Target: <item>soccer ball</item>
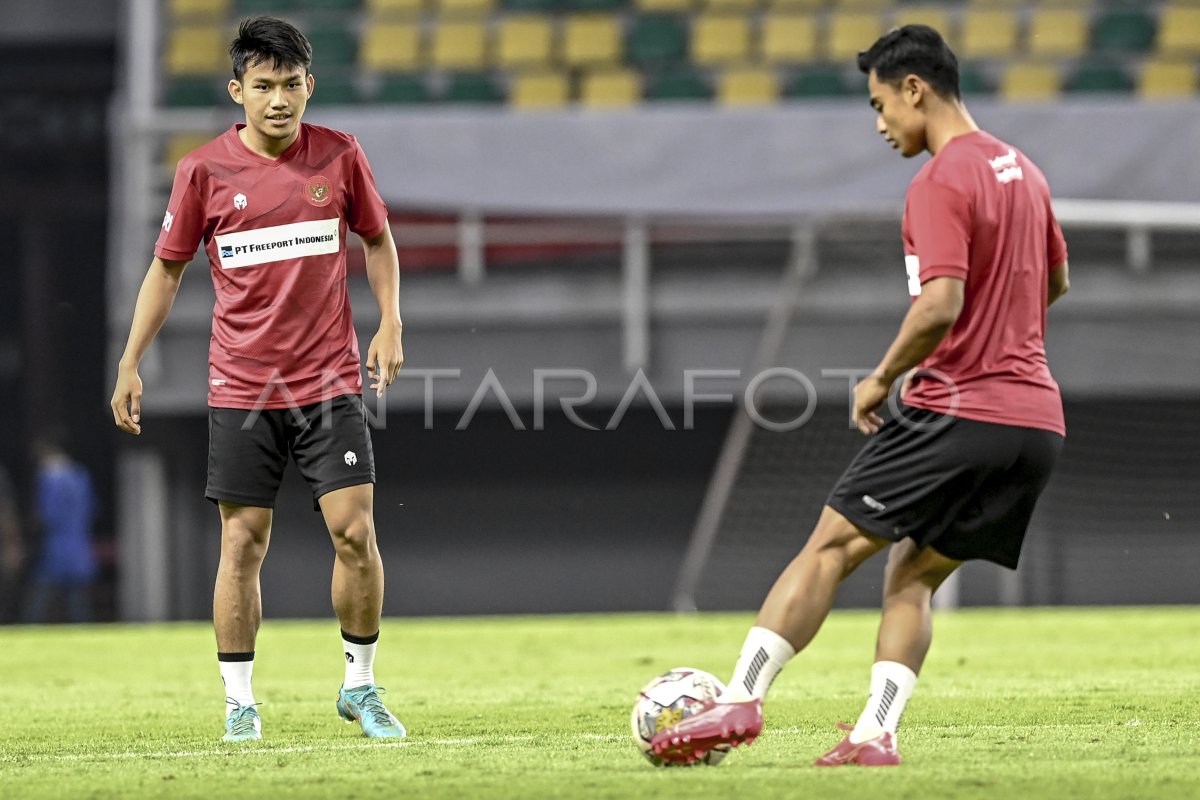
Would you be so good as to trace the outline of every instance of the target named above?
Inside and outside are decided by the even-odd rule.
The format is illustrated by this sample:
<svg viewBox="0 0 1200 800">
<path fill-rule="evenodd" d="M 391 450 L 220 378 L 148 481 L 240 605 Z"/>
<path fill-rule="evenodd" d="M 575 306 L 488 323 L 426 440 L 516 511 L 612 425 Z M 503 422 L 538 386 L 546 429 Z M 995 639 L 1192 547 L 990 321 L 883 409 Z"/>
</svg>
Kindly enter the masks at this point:
<svg viewBox="0 0 1200 800">
<path fill-rule="evenodd" d="M 725 686 L 714 676 L 698 669 L 679 667 L 656 677 L 642 689 L 632 710 L 631 721 L 633 739 L 643 754 L 654 766 L 671 766 L 653 753 L 651 742 L 656 733 L 677 724 L 683 719 L 697 713 L 726 690 Z M 700 762 L 712 766 L 718 764 L 730 750 L 726 745 L 709 751 Z"/>
</svg>

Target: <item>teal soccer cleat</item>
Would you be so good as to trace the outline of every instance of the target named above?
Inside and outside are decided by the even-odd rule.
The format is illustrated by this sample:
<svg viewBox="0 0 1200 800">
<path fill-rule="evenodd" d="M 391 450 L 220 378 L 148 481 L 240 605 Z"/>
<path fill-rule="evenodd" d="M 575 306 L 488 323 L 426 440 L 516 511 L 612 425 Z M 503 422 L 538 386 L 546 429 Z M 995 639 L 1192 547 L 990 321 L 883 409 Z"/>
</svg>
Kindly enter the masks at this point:
<svg viewBox="0 0 1200 800">
<path fill-rule="evenodd" d="M 240 742 L 261 740 L 261 722 L 255 705 L 242 705 L 227 697 L 227 702 L 234 706 L 234 710 L 226 718 L 226 731 L 222 739 L 228 742 Z"/>
<path fill-rule="evenodd" d="M 360 723 L 364 736 L 371 738 L 404 738 L 407 733 L 405 728 L 393 714 L 385 707 L 379 695 L 385 693 L 386 689 L 370 684 L 349 689 L 344 687 L 340 688 L 337 710 L 342 719 L 349 723 L 356 721 Z"/>
</svg>

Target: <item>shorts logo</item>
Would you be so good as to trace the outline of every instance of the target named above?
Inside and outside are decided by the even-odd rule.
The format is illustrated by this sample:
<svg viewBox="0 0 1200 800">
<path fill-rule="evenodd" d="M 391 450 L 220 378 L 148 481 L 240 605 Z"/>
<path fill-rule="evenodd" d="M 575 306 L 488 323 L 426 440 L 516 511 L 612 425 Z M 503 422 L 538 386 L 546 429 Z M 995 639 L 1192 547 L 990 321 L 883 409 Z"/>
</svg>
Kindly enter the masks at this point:
<svg viewBox="0 0 1200 800">
<path fill-rule="evenodd" d="M 872 509 L 878 512 L 882 512 L 886 509 L 886 505 L 868 495 L 863 495 L 862 500 L 863 503 Z"/>
<path fill-rule="evenodd" d="M 312 205 L 320 207 L 327 206 L 332 199 L 332 188 L 330 180 L 322 175 L 317 175 L 308 179 L 305 185 L 305 190 L 306 198 Z"/>
<path fill-rule="evenodd" d="M 344 455 L 344 460 L 347 465 L 352 466 L 357 463 L 357 458 L 356 454 L 352 451 L 347 451 Z"/>
<path fill-rule="evenodd" d="M 247 206 L 247 198 L 243 193 L 239 193 L 234 196 L 233 202 L 234 208 L 238 210 L 244 210 Z"/>
</svg>

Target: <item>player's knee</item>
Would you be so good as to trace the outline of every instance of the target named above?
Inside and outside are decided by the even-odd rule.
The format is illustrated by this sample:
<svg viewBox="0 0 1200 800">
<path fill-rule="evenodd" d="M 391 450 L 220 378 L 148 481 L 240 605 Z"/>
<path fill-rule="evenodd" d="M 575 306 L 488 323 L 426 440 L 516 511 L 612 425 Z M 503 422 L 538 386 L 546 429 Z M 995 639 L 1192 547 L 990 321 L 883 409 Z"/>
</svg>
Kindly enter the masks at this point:
<svg viewBox="0 0 1200 800">
<path fill-rule="evenodd" d="M 374 531 L 369 517 L 355 516 L 345 520 L 340 520 L 330 525 L 330 533 L 338 556 L 343 558 L 366 559 L 374 548 Z"/>
<path fill-rule="evenodd" d="M 269 530 L 257 530 L 240 524 L 227 524 L 222 531 L 222 557 L 231 560 L 238 565 L 251 565 L 259 563 L 264 559 L 266 553 Z"/>
</svg>

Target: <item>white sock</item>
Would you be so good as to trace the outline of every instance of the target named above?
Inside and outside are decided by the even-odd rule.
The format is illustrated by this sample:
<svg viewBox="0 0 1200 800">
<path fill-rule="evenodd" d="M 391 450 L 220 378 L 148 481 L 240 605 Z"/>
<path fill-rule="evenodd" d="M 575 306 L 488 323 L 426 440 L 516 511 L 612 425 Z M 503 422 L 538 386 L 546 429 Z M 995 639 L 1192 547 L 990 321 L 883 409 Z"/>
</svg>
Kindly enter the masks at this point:
<svg viewBox="0 0 1200 800">
<path fill-rule="evenodd" d="M 764 698 L 777 675 L 796 652 L 787 640 L 773 631 L 760 627 L 752 627 L 748 633 L 727 690 L 721 699 L 728 702 L 741 702 L 746 700 Z"/>
<path fill-rule="evenodd" d="M 235 708 L 235 704 L 228 702 L 231 700 L 242 706 L 253 705 L 255 701 L 252 689 L 252 677 L 254 661 L 251 653 L 251 658 L 247 660 L 222 660 L 219 654 L 219 664 L 221 676 L 225 687 L 227 717 Z"/>
<path fill-rule="evenodd" d="M 358 640 L 370 639 L 370 643 L 358 643 L 347 640 L 347 635 L 343 630 L 343 650 L 346 663 L 345 675 L 343 686 L 348 689 L 376 683 L 373 671 L 373 662 L 377 645 L 378 633 L 371 637 L 353 637 Z"/>
<path fill-rule="evenodd" d="M 896 735 L 898 725 L 917 682 L 917 675 L 906 666 L 897 662 L 881 661 L 875 663 L 872 668 L 870 696 L 865 707 L 849 737 L 852 743 L 859 743 L 877 737 L 886 732 Z"/>
</svg>

